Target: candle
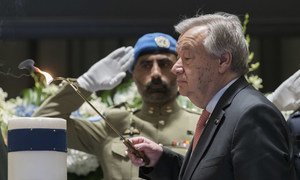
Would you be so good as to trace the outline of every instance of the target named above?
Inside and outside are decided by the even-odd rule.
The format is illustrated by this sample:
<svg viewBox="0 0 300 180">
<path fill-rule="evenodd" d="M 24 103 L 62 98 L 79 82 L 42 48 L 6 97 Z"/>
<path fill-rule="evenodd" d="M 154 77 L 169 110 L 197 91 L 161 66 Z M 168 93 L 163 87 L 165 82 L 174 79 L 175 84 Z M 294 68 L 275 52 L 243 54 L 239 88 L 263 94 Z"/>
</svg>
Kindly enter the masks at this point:
<svg viewBox="0 0 300 180">
<path fill-rule="evenodd" d="M 19 117 L 8 120 L 8 180 L 31 180 L 35 179 L 52 180 L 67 180 L 67 165 L 66 158 L 67 160 L 66 133 L 66 120 L 59 118 L 33 117 Z"/>
</svg>

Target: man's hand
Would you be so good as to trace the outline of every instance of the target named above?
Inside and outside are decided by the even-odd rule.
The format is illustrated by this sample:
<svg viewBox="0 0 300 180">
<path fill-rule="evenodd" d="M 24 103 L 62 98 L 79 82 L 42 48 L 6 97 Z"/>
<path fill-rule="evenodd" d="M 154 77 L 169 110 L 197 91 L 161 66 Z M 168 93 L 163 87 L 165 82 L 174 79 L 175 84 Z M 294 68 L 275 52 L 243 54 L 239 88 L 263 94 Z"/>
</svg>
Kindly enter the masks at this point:
<svg viewBox="0 0 300 180">
<path fill-rule="evenodd" d="M 104 58 L 100 60 L 91 67 L 87 72 L 80 76 L 77 80 L 79 86 L 86 90 L 91 92 L 101 90 L 106 90 L 111 89 L 118 85 L 126 75 L 126 71 L 128 70 L 130 66 L 133 61 L 133 49 L 130 45 L 130 47 L 122 47 L 114 51 Z"/>
<path fill-rule="evenodd" d="M 150 163 L 146 166 L 149 167 L 153 167 L 157 163 L 161 156 L 163 152 L 163 148 L 158 144 L 146 138 L 142 137 L 135 137 L 129 139 L 137 150 L 140 151 L 141 151 L 150 159 Z M 127 151 L 128 156 L 131 160 L 134 165 L 139 167 L 140 166 L 145 166 L 145 164 L 141 158 L 138 158 L 133 154 L 129 151 Z"/>
<path fill-rule="evenodd" d="M 281 84 L 274 92 L 267 96 L 268 99 L 275 104 L 278 109 L 282 111 L 295 110 L 297 110 L 300 106 L 300 70 L 299 70 Z"/>
</svg>

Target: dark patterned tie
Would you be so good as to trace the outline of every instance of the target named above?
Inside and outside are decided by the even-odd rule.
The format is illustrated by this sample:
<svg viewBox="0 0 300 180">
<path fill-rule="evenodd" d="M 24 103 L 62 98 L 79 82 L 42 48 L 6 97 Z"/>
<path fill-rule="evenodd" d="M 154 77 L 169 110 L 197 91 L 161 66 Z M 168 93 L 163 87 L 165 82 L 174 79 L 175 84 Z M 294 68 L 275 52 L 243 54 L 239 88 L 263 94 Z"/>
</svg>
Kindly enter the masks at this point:
<svg viewBox="0 0 300 180">
<path fill-rule="evenodd" d="M 197 123 L 197 124 L 194 136 L 193 142 L 192 151 L 194 150 L 197 144 L 203 130 L 205 126 L 205 124 L 208 119 L 210 115 L 210 114 L 205 108 L 202 112 L 202 113 Z"/>
</svg>

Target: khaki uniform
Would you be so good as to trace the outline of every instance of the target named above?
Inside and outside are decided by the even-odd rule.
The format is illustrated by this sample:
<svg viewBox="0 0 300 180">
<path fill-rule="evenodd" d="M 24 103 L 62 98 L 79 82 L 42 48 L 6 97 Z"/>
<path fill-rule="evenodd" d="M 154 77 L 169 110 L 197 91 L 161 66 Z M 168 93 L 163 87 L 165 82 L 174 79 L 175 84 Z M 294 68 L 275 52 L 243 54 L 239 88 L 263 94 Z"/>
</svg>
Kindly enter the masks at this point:
<svg viewBox="0 0 300 180">
<path fill-rule="evenodd" d="M 125 153 L 126 147 L 114 131 L 102 120 L 98 122 L 91 122 L 84 120 L 73 119 L 69 118 L 70 113 L 82 105 L 83 101 L 70 86 L 66 86 L 61 89 L 59 93 L 52 97 L 46 100 L 34 115 L 35 116 L 60 117 L 67 120 L 68 147 L 96 155 L 104 173 L 104 179 L 138 179 L 138 168 L 133 165 Z M 149 107 L 145 105 L 139 110 L 135 112 L 130 112 L 121 108 L 115 109 L 108 109 L 105 113 L 107 120 L 121 133 L 126 137 L 141 136 L 147 137 L 173 150 L 182 154 L 186 153 L 189 144 L 193 136 L 194 129 L 200 114 L 189 112 L 180 107 L 174 102 L 163 107 Z M 87 96 L 90 94 L 82 90 L 82 93 Z"/>
</svg>

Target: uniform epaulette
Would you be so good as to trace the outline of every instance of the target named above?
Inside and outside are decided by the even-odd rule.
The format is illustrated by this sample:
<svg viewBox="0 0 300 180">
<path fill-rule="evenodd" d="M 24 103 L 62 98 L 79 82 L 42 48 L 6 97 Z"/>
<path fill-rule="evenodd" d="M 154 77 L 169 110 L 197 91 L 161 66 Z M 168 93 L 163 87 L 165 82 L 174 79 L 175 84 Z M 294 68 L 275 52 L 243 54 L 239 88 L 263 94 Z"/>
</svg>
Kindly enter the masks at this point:
<svg viewBox="0 0 300 180">
<path fill-rule="evenodd" d="M 126 110 L 127 109 L 115 108 L 108 108 L 110 109 L 106 109 L 106 112 L 105 110 L 104 114 L 107 119 L 112 119 L 110 120 L 117 119 L 121 119 L 129 115 L 130 115 L 131 112 Z"/>
</svg>

